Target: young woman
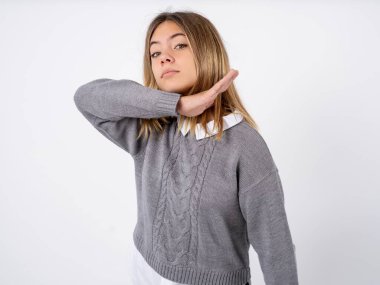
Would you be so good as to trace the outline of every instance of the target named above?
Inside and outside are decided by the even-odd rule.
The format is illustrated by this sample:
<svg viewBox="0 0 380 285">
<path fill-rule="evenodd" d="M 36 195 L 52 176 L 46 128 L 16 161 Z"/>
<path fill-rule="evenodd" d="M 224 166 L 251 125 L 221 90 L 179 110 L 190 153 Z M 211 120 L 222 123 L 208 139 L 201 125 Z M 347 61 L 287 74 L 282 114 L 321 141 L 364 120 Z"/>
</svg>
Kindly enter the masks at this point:
<svg viewBox="0 0 380 285">
<path fill-rule="evenodd" d="M 149 25 L 146 36 L 144 59 L 144 85 L 128 79 L 96 79 L 79 87 L 74 96 L 75 105 L 88 121 L 108 139 L 130 154 L 134 160 L 138 215 L 133 237 L 136 248 L 133 284 L 142 285 L 150 284 L 237 285 L 251 284 L 248 247 L 253 246 L 258 255 L 265 282 L 269 285 L 293 285 L 298 284 L 295 250 L 288 224 L 284 203 L 284 195 L 278 170 L 269 150 L 254 121 L 245 109 L 233 84 L 238 72 L 230 68 L 228 57 L 220 36 L 211 22 L 203 16 L 189 11 L 160 13 Z"/>
</svg>

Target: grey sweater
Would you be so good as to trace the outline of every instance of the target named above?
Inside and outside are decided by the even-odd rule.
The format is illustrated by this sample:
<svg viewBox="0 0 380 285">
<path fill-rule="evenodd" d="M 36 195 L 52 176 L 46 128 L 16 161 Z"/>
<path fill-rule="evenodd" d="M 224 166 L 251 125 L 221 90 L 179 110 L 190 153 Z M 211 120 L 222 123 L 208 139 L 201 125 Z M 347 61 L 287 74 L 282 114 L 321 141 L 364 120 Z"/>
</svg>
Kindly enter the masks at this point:
<svg viewBox="0 0 380 285">
<path fill-rule="evenodd" d="M 296 257 L 284 204 L 284 195 L 278 170 L 266 143 L 261 135 L 244 120 L 232 127 L 225 130 L 221 141 L 217 142 L 213 136 L 198 140 L 189 133 L 185 137 L 178 132 L 177 118 L 179 115 L 176 109 L 181 94 L 166 92 L 146 87 L 132 80 L 122 79 L 118 80 L 103 78 L 88 82 L 77 89 L 74 96 L 76 107 L 91 124 L 108 139 L 131 155 L 134 161 L 138 216 L 133 235 L 134 244 L 149 265 L 163 277 L 176 282 L 193 285 L 241 285 L 251 281 L 249 262 L 249 248 L 251 244 L 258 255 L 266 285 L 298 285 Z M 162 134 L 154 133 L 146 140 L 142 138 L 136 139 L 139 130 L 140 118 L 158 118 L 167 117 L 171 120 Z"/>
</svg>

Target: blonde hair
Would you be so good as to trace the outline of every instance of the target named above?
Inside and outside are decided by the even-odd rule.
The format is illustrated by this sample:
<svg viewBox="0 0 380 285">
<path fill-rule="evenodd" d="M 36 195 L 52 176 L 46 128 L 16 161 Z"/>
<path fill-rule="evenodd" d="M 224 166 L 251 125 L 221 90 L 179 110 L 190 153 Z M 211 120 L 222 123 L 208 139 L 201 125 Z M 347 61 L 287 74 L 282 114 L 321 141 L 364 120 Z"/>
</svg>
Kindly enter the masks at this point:
<svg viewBox="0 0 380 285">
<path fill-rule="evenodd" d="M 158 25 L 166 21 L 172 21 L 178 25 L 183 31 L 186 34 L 193 52 L 197 74 L 197 82 L 190 88 L 186 94 L 180 94 L 183 96 L 189 96 L 209 89 L 225 75 L 230 69 L 229 60 L 221 38 L 218 32 L 214 26 L 208 19 L 201 15 L 190 11 L 178 11 L 176 12 L 162 12 L 154 18 L 147 29 L 143 64 L 144 80 L 144 86 L 155 89 L 159 89 L 153 74 L 151 64 L 150 49 L 149 51 L 151 37 Z M 191 136 L 195 134 L 195 129 L 199 116 L 202 127 L 206 130 L 206 134 L 209 134 L 207 126 L 207 120 L 213 112 L 215 124 L 214 125 L 218 130 L 216 137 L 217 141 L 221 140 L 223 131 L 223 118 L 224 114 L 231 113 L 235 111 L 239 112 L 250 126 L 258 130 L 257 124 L 245 109 L 233 83 L 231 84 L 226 91 L 218 95 L 213 105 L 207 109 L 200 115 L 192 117 L 187 117 L 180 115 L 179 122 L 178 133 L 185 121 L 189 122 Z M 144 139 L 148 137 L 150 132 L 154 131 L 163 132 L 164 128 L 170 121 L 172 117 L 162 117 L 151 119 L 140 119 L 140 129 L 137 139 L 144 133 Z"/>
</svg>

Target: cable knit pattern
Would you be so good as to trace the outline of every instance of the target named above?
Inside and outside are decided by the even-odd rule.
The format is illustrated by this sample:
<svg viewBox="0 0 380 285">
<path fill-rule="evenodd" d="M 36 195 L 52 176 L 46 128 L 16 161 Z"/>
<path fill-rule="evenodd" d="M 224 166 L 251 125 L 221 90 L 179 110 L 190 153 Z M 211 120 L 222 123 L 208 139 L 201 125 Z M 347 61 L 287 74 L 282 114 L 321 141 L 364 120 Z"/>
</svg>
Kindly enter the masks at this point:
<svg viewBox="0 0 380 285">
<path fill-rule="evenodd" d="M 215 145 L 215 140 L 206 139 L 199 141 L 195 144 L 188 144 L 185 138 L 176 133 L 174 145 L 167 162 L 164 166 L 161 188 L 161 193 L 153 226 L 153 246 L 156 256 L 164 261 L 173 265 L 191 265 L 195 264 L 197 248 L 197 210 L 202 189 L 203 180 Z"/>
</svg>

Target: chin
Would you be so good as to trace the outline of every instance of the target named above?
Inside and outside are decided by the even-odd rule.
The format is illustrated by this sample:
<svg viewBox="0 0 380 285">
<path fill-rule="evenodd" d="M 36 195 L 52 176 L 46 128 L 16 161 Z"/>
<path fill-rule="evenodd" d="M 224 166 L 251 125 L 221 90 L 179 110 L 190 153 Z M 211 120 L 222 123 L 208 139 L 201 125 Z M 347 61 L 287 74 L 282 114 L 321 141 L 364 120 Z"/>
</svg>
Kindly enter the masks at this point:
<svg viewBox="0 0 380 285">
<path fill-rule="evenodd" d="M 182 94 L 189 90 L 189 87 L 187 86 L 182 86 L 184 85 L 179 86 L 176 84 L 165 84 L 160 86 L 160 89 L 167 92 L 177 93 Z"/>
</svg>

